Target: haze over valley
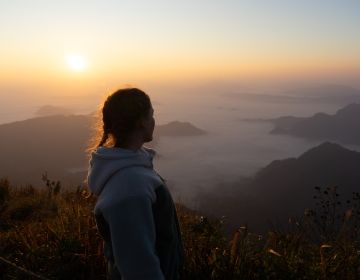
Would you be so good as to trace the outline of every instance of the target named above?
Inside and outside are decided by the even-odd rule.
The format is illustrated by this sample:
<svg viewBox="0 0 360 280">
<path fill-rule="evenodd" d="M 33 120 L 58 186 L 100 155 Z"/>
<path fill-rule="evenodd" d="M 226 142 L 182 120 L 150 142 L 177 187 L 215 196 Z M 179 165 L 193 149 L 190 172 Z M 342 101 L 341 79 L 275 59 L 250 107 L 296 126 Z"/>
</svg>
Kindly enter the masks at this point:
<svg viewBox="0 0 360 280">
<path fill-rule="evenodd" d="M 332 94 L 330 102 L 310 102 L 317 96 L 304 92 L 305 99 L 295 95 L 290 103 L 288 97 L 281 99 L 255 94 L 252 100 L 249 96 L 211 92 L 178 92 L 170 98 L 156 99 L 155 93 L 153 100 L 157 125 L 153 142 L 148 144 L 159 153 L 154 166 L 167 181 L 175 199 L 183 202 L 190 207 L 212 213 L 211 205 L 206 203 L 206 196 L 210 202 L 212 196 L 227 199 L 230 189 L 233 194 L 232 199 L 245 200 L 256 197 L 256 189 L 261 189 L 258 182 L 256 188 L 249 183 L 255 174 L 276 160 L 298 157 L 310 149 L 319 145 L 324 141 L 337 139 L 315 138 L 307 139 L 295 137 L 291 135 L 271 133 L 278 122 L 250 121 L 250 119 L 261 120 L 269 119 L 278 121 L 280 116 L 291 115 L 304 118 L 322 112 L 333 116 L 348 101 L 354 101 L 359 97 L 355 94 L 342 96 L 342 89 L 348 93 L 348 87 L 334 86 L 338 94 Z M 49 177 L 55 180 L 61 180 L 64 186 L 77 186 L 86 178 L 87 160 L 85 151 L 92 133 L 95 120 L 88 114 L 97 110 L 91 104 L 102 102 L 99 96 L 83 103 L 83 109 L 76 110 L 76 105 L 68 103 L 35 105 L 28 108 L 29 113 L 25 120 L 0 125 L 0 132 L 2 136 L 0 154 L 5 161 L 1 162 L 1 177 L 8 176 L 11 181 L 17 184 L 27 184 L 42 185 L 41 176 L 46 170 Z M 230 216 L 231 222 L 244 222 L 248 219 L 255 220 L 250 216 L 245 216 L 241 219 L 236 219 L 233 211 L 229 211 L 223 206 L 224 213 Z M 312 182 L 304 180 L 305 193 L 311 195 Z M 358 145 L 337 142 L 345 147 L 355 150 L 360 150 Z M 347 121 L 355 126 L 359 114 L 354 114 Z M 311 201 L 305 199 L 303 204 L 298 207 L 299 212 Z M 331 88 L 327 85 L 319 88 L 325 101 L 324 90 Z M 255 205 L 247 203 L 249 209 L 242 208 L 236 212 L 247 211 Z M 222 211 L 219 207 L 216 210 L 221 217 Z M 354 88 L 351 93 L 359 93 Z M 272 214 L 277 217 L 279 211 Z M 88 112 L 83 111 L 88 105 Z M 262 209 L 266 209 L 262 201 Z"/>
</svg>

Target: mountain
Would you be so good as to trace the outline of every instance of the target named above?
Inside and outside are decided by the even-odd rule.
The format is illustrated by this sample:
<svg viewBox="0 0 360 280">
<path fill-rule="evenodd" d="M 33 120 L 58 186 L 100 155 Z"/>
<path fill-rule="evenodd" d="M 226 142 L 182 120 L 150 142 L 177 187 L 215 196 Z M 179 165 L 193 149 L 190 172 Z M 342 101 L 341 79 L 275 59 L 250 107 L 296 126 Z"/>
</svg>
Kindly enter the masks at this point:
<svg viewBox="0 0 360 280">
<path fill-rule="evenodd" d="M 310 103 L 315 104 L 335 104 L 341 106 L 351 103 L 360 102 L 360 90 L 352 87 L 341 85 L 320 85 L 322 86 L 310 87 L 302 87 L 291 90 L 284 91 L 277 94 L 242 93 L 224 93 L 222 96 L 232 98 L 237 98 L 241 99 L 245 101 L 256 102 L 260 102 L 282 104 L 306 104 Z"/>
<path fill-rule="evenodd" d="M 88 160 L 86 152 L 92 133 L 95 120 L 91 115 L 54 115 L 50 116 L 41 117 L 0 125 L 0 177 L 9 177 L 15 184 L 40 183 L 40 179 L 42 174 L 47 171 L 50 178 L 62 180 L 64 183 L 79 184 L 84 178 Z M 148 144 L 151 146 L 157 145 L 157 138 L 170 135 L 176 137 L 199 135 L 202 130 L 197 128 L 190 123 L 172 122 L 172 123 L 156 126 L 154 133 L 154 141 Z"/>
<path fill-rule="evenodd" d="M 91 117 L 82 115 L 74 116 L 76 115 L 68 116 L 57 115 L 53 116 L 41 117 L 0 125 L 0 156 L 2 160 L 0 162 L 0 177 L 7 176 L 16 183 L 27 183 L 38 182 L 43 172 L 48 171 L 50 177 L 55 179 L 64 179 L 67 168 L 73 168 L 85 165 L 86 159 L 84 152 L 87 146 L 88 139 L 90 138 L 91 124 Z"/>
<path fill-rule="evenodd" d="M 289 217 L 301 217 L 305 209 L 314 207 L 315 201 L 313 197 L 316 193 L 314 187 L 319 186 L 324 190 L 328 187 L 338 186 L 338 192 L 343 200 L 351 198 L 353 192 L 359 192 L 360 188 L 360 152 L 349 150 L 337 144 L 326 142 L 309 150 L 298 157 L 274 161 L 260 170 L 251 178 L 244 178 L 235 184 L 219 186 L 217 193 L 208 194 L 204 193 L 199 194 L 200 209 L 210 214 L 220 216 L 224 215 L 228 217 L 228 221 L 233 225 L 247 224 L 257 230 L 262 230 L 269 226 L 270 221 L 277 222 L 281 225 L 285 225 Z"/>
<path fill-rule="evenodd" d="M 274 129 L 269 133 L 276 134 L 286 134 L 298 137 L 320 140 L 331 140 L 346 144 L 360 144 L 360 131 L 359 127 L 360 111 L 360 104 L 356 103 L 353 103 L 339 110 L 333 115 L 322 113 L 318 113 L 308 118 L 299 118 L 288 116 L 269 120 L 275 124 Z"/>
<path fill-rule="evenodd" d="M 203 130 L 196 127 L 190 123 L 188 122 L 184 122 L 174 121 L 167 124 L 158 126 L 156 128 L 156 133 L 162 136 L 167 136 L 178 137 L 179 135 L 184 136 L 188 136 L 203 135 L 207 133 Z"/>
<path fill-rule="evenodd" d="M 326 142 L 318 146 L 309 150 L 297 158 L 292 158 L 274 161 L 270 164 L 261 170 L 254 176 L 251 188 L 258 196 L 260 204 L 270 218 L 270 214 L 275 217 L 286 219 L 288 214 L 301 214 L 304 209 L 313 206 L 314 186 L 328 187 L 339 186 L 339 192 L 344 196 L 349 197 L 355 191 L 359 191 L 360 179 L 359 167 L 360 161 L 360 153 L 355 151 L 349 150 L 337 144 Z"/>
<path fill-rule="evenodd" d="M 293 96 L 282 94 L 270 94 L 248 93 L 225 93 L 221 95 L 229 98 L 236 98 L 240 99 L 244 101 L 255 102 L 273 103 L 280 104 L 305 103 L 312 101 L 312 99 L 308 97 L 301 97 Z"/>
</svg>

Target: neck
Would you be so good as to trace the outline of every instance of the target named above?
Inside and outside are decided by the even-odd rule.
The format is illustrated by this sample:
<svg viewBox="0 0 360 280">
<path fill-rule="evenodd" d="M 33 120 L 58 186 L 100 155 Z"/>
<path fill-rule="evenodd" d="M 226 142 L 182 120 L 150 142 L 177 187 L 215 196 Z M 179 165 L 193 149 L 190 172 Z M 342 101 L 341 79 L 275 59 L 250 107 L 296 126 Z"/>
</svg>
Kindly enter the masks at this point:
<svg viewBox="0 0 360 280">
<path fill-rule="evenodd" d="M 120 141 L 115 144 L 114 147 L 116 147 L 131 150 L 135 151 L 141 148 L 144 143 L 142 140 L 138 139 L 134 138 L 136 139 L 129 139 L 129 141 L 120 142 Z"/>
</svg>

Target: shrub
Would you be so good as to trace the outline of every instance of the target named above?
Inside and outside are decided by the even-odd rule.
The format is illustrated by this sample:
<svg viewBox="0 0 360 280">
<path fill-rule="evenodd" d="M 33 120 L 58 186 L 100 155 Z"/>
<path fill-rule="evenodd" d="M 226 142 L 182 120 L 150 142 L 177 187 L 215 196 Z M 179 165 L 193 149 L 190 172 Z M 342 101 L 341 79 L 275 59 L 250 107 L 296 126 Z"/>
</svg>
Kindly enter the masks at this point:
<svg viewBox="0 0 360 280">
<path fill-rule="evenodd" d="M 325 189 L 317 188 L 316 192 L 317 208 L 305 210 L 305 215 L 296 220 L 289 220 L 290 227 L 286 230 L 273 230 L 264 235 L 253 234 L 245 225 L 236 229 L 230 239 L 226 238 L 225 229 L 226 224 L 223 219 L 211 219 L 180 204 L 176 204 L 185 250 L 185 263 L 183 279 L 230 279 L 360 279 L 360 236 L 358 227 L 360 195 L 354 193 L 349 203 L 340 202 L 340 198 L 335 189 Z M 0 216 L 1 222 L 6 215 L 9 226 L 6 230 L 0 228 L 0 257 L 4 257 L 19 266 L 52 279 L 105 279 L 106 272 L 102 240 L 98 232 L 92 211 L 95 204 L 95 198 L 89 195 L 85 188 L 79 187 L 73 191 L 60 191 L 55 195 L 52 188 L 49 196 L 49 187 L 43 190 L 37 190 L 33 188 L 15 189 L 7 184 L 8 192 L 6 200 L 9 206 Z M 19 270 L 5 264 L 0 261 L 0 270 L 6 279 L 31 279 Z"/>
</svg>

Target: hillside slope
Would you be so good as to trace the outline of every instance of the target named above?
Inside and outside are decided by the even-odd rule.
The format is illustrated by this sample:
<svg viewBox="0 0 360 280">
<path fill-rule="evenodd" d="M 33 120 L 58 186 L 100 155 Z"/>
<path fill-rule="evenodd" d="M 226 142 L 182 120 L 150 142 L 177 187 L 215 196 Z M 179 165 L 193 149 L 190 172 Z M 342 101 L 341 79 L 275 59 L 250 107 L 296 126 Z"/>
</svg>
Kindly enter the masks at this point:
<svg viewBox="0 0 360 280">
<path fill-rule="evenodd" d="M 199 193 L 197 198 L 200 202 L 200 208 L 207 213 L 220 217 L 227 216 L 231 224 L 247 224 L 256 229 L 262 230 L 268 227 L 270 222 L 278 222 L 284 226 L 290 216 L 301 216 L 306 208 L 314 207 L 316 201 L 313 197 L 317 192 L 315 187 L 319 186 L 323 189 L 336 186 L 340 195 L 339 199 L 346 200 L 351 199 L 353 192 L 359 192 L 360 188 L 360 152 L 349 150 L 337 144 L 326 142 L 309 150 L 298 157 L 274 161 L 260 170 L 251 178 L 242 178 L 238 183 L 218 186 L 217 193 Z"/>
<path fill-rule="evenodd" d="M 91 115 L 53 115 L 51 116 L 39 117 L 21 121 L 0 125 L 0 177 L 8 177 L 16 184 L 21 184 L 32 183 L 39 184 L 42 175 L 46 170 L 50 177 L 61 180 L 65 183 L 75 184 L 79 184 L 84 178 L 88 160 L 86 152 L 91 137 L 93 133 L 93 128 L 95 121 Z M 156 126 L 154 133 L 154 140 L 147 146 L 156 146 L 158 138 L 170 136 L 174 137 L 195 136 L 204 134 L 205 132 L 190 123 L 184 123 L 175 121 L 167 124 Z"/>
<path fill-rule="evenodd" d="M 360 111 L 360 104 L 354 103 L 340 109 L 333 115 L 322 113 L 318 113 L 308 118 L 298 118 L 290 116 L 278 118 L 271 120 L 275 125 L 275 128 L 270 132 L 273 134 L 286 134 L 298 137 L 328 141 L 337 141 L 346 144 L 360 144 L 360 131 L 359 127 Z"/>
</svg>

